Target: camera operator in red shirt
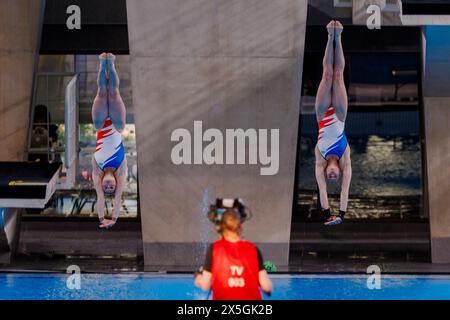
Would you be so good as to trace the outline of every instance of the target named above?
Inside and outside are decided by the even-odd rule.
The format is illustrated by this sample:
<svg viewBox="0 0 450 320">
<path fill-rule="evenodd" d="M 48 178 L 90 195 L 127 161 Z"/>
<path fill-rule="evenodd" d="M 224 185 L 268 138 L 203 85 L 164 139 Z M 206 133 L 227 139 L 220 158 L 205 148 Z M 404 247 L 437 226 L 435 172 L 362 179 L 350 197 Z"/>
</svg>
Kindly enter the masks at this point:
<svg viewBox="0 0 450 320">
<path fill-rule="evenodd" d="M 260 289 L 270 296 L 272 289 L 272 283 L 265 269 L 262 255 L 258 248 L 252 243 L 241 239 L 242 225 L 244 221 L 248 216 L 246 212 L 245 207 L 239 199 L 218 199 L 216 206 L 212 206 L 209 217 L 216 224 L 216 228 L 222 238 L 216 241 L 208 248 L 204 265 L 196 274 L 195 279 L 195 285 L 205 291 L 212 289 L 213 300 L 262 300 Z"/>
</svg>

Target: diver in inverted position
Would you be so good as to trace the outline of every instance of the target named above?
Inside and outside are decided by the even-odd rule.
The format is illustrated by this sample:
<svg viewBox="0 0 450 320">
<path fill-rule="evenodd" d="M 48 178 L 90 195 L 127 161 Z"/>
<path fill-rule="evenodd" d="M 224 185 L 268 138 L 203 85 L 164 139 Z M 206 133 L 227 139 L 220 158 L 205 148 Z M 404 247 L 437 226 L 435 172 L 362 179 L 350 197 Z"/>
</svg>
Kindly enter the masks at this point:
<svg viewBox="0 0 450 320">
<path fill-rule="evenodd" d="M 341 36 L 343 29 L 342 24 L 338 21 L 331 21 L 327 26 L 328 36 L 328 40 L 323 61 L 323 73 L 316 97 L 315 107 L 319 130 L 318 133 L 318 141 L 315 150 L 315 172 L 320 194 L 320 202 L 326 225 L 334 225 L 342 223 L 347 209 L 350 183 L 352 174 L 350 154 L 350 150 L 344 130 L 348 106 L 347 92 L 345 87 L 343 74 L 345 66 L 345 60 L 341 40 Z M 332 215 L 329 205 L 327 191 L 327 182 L 337 182 L 341 177 L 340 211 L 337 215 Z"/>
<path fill-rule="evenodd" d="M 120 210 L 122 205 L 122 194 L 125 186 L 127 175 L 127 162 L 123 145 L 121 131 L 124 129 L 126 121 L 126 110 L 123 101 L 119 92 L 119 79 L 114 65 L 115 57 L 112 53 L 103 53 L 99 56 L 100 64 L 97 82 L 98 86 L 98 90 L 92 106 L 92 115 L 93 123 L 97 131 L 96 149 L 92 159 L 93 170 L 92 174 L 94 186 L 97 194 L 96 210 L 100 221 L 100 228 L 110 228 L 115 224 L 120 214 Z M 111 220 L 105 218 L 105 194 L 114 194 L 112 218 Z"/>
</svg>

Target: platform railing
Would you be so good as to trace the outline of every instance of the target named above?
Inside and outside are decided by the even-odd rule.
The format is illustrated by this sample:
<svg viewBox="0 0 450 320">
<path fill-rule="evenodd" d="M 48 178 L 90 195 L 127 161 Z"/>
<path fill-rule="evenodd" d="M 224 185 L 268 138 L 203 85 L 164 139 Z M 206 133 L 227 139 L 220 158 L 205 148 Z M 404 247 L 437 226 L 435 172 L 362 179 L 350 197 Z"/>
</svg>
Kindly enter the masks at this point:
<svg viewBox="0 0 450 320">
<path fill-rule="evenodd" d="M 78 123 L 78 77 L 76 73 L 70 72 L 38 72 L 36 75 L 32 106 L 31 121 L 28 138 L 28 155 L 32 155 L 36 157 L 42 156 L 42 160 L 52 163 L 59 161 L 63 161 L 63 165 L 62 175 L 57 185 L 57 189 L 66 190 L 73 188 L 75 184 L 77 168 L 79 134 Z M 64 125 L 64 142 L 51 141 L 51 128 L 62 121 Z M 35 122 L 36 107 L 41 104 L 46 114 L 46 120 L 43 122 Z M 60 116 L 51 120 L 52 113 Z M 37 131 L 43 134 L 36 134 Z"/>
</svg>

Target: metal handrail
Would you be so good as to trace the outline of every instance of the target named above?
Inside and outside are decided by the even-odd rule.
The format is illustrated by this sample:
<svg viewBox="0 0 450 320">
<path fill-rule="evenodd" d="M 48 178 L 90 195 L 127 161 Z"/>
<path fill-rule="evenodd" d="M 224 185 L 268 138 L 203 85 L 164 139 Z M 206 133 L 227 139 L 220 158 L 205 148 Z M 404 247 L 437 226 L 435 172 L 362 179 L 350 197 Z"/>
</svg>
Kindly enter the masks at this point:
<svg viewBox="0 0 450 320">
<path fill-rule="evenodd" d="M 49 77 L 74 77 L 78 74 L 75 72 L 35 72 L 35 86 L 33 94 L 33 100 L 31 114 L 30 124 L 28 138 L 28 143 L 27 154 L 32 153 L 42 153 L 47 152 L 47 158 L 50 163 L 52 154 L 53 155 L 56 153 L 61 153 L 65 152 L 65 146 L 53 148 L 49 146 L 36 148 L 31 146 L 32 137 L 33 133 L 33 128 L 36 124 L 34 122 L 35 108 L 37 103 L 38 81 L 39 77 L 46 77 L 46 92 L 45 97 L 46 105 L 49 105 L 50 100 L 49 97 Z M 49 112 L 47 112 L 47 120 L 46 124 L 47 128 L 47 143 L 50 139 L 50 135 L 49 137 L 50 129 Z"/>
</svg>

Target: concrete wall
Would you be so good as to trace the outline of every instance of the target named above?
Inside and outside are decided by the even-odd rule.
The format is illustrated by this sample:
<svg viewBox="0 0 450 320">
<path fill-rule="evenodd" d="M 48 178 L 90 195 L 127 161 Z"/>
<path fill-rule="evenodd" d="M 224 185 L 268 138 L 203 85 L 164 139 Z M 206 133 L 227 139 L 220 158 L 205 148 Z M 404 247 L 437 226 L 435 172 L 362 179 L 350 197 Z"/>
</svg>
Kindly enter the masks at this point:
<svg viewBox="0 0 450 320">
<path fill-rule="evenodd" d="M 450 263 L 450 202 L 448 194 L 450 187 L 450 83 L 448 76 L 450 69 L 450 62 L 448 58 L 450 54 L 450 27 L 425 27 L 426 45 L 424 83 L 424 117 L 426 145 L 427 190 L 431 237 L 431 254 L 433 263 Z"/>
<path fill-rule="evenodd" d="M 308 6 L 309 4 L 308 13 L 308 26 L 314 25 L 325 26 L 329 23 L 331 17 L 339 20 L 345 25 L 351 24 L 352 18 L 352 7 L 337 7 L 334 5 L 334 1 L 326 0 L 308 0 Z"/>
<path fill-rule="evenodd" d="M 140 227 L 140 223 L 133 221 L 128 221 L 124 219 L 114 228 L 113 232 L 100 232 L 97 224 L 90 221 L 65 221 L 62 219 L 58 221 L 22 221 L 21 225 L 20 240 L 17 248 L 20 253 L 28 255 L 90 255 L 94 256 L 133 257 L 143 255 Z"/>
<path fill-rule="evenodd" d="M 23 160 L 26 145 L 28 128 L 28 118 L 31 101 L 34 67 L 38 41 L 39 21 L 41 11 L 42 1 L 38 0 L 0 0 L 0 118 L 0 161 L 15 160 Z"/>
<path fill-rule="evenodd" d="M 425 117 L 426 152 L 428 183 L 429 210 L 431 238 L 431 254 L 433 263 L 450 263 L 450 203 L 448 194 L 450 187 L 450 98 L 424 97 Z"/>
<path fill-rule="evenodd" d="M 400 1 L 395 4 L 388 4 L 384 7 L 382 7 L 383 1 L 379 0 L 353 0 L 352 13 L 353 11 L 353 25 L 367 25 L 367 19 L 373 14 L 373 10 L 369 15 L 366 10 L 372 5 L 376 5 L 381 8 L 381 26 L 402 26 L 401 15 L 402 17 L 401 10 L 402 6 Z"/>
<path fill-rule="evenodd" d="M 154 0 L 148 1 L 128 0 L 127 5 L 138 155 L 140 204 L 145 260 L 146 266 L 198 265 L 202 263 L 205 245 L 216 238 L 213 227 L 205 217 L 208 205 L 217 197 L 242 197 L 254 213 L 254 218 L 245 224 L 244 237 L 260 244 L 266 258 L 287 266 L 293 197 L 300 97 L 307 5 L 307 0 Z M 171 151 L 175 143 L 170 140 L 172 131 L 178 128 L 185 128 L 192 132 L 194 119 L 203 121 L 204 131 L 208 128 L 249 128 L 280 129 L 280 170 L 275 176 L 260 176 L 259 165 L 174 165 L 171 160 Z"/>
</svg>

